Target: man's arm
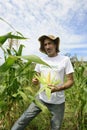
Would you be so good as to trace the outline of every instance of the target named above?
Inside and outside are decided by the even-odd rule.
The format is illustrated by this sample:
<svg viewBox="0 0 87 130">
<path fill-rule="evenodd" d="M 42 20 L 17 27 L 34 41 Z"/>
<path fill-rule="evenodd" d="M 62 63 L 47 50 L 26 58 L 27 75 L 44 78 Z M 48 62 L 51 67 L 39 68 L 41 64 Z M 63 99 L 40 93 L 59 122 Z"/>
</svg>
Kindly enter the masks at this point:
<svg viewBox="0 0 87 130">
<path fill-rule="evenodd" d="M 70 88 L 73 84 L 74 82 L 73 77 L 73 73 L 69 73 L 71 74 L 67 74 L 66 77 L 67 78 L 65 83 L 61 86 L 60 87 L 54 86 L 49 85 L 51 89 L 52 94 L 54 92 L 55 92 L 63 90 Z"/>
</svg>

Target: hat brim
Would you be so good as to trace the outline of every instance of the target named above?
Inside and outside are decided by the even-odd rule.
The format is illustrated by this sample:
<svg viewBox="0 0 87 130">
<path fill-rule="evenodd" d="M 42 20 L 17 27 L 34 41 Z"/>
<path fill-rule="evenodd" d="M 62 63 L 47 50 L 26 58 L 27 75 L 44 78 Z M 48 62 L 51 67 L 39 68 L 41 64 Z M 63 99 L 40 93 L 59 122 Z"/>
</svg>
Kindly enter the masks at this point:
<svg viewBox="0 0 87 130">
<path fill-rule="evenodd" d="M 38 38 L 40 39 L 37 39 L 41 42 L 42 42 L 47 38 L 51 39 L 52 40 L 58 40 L 59 43 L 60 38 L 58 37 L 54 38 L 46 35 L 44 35 Z"/>
</svg>

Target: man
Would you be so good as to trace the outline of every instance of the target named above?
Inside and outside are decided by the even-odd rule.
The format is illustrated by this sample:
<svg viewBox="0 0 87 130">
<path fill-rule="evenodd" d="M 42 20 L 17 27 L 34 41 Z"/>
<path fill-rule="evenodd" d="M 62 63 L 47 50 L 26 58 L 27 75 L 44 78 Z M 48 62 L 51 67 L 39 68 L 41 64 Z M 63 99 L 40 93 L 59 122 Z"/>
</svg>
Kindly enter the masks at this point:
<svg viewBox="0 0 87 130">
<path fill-rule="evenodd" d="M 52 115 L 51 124 L 51 130 L 60 130 L 64 115 L 65 103 L 65 101 L 64 90 L 70 88 L 73 84 L 73 73 L 74 71 L 71 63 L 69 58 L 67 56 L 63 56 L 59 54 L 59 45 L 60 41 L 59 37 L 55 37 L 51 35 L 48 36 L 44 35 L 38 39 L 40 43 L 40 50 L 41 52 L 46 54 L 46 56 L 42 59 L 46 62 L 51 66 L 50 68 L 46 66 L 38 64 L 36 65 L 35 70 L 35 71 L 41 75 L 42 73 L 45 76 L 47 76 L 50 71 L 51 80 L 54 77 L 57 81 L 59 78 L 60 82 L 58 85 L 48 84 L 49 89 L 51 89 L 51 95 L 50 99 L 48 99 L 46 94 L 45 91 L 39 93 L 39 100 L 48 108 Z M 41 112 L 41 109 L 34 103 L 33 102 L 25 112 L 18 120 L 14 125 L 11 130 L 24 130 L 24 129 L 27 125 L 37 114 Z M 36 85 L 38 84 L 38 80 L 35 78 L 31 81 Z M 40 82 L 40 87 L 44 86 L 41 83 Z M 66 75 L 66 81 L 64 80 L 65 78 Z"/>
</svg>

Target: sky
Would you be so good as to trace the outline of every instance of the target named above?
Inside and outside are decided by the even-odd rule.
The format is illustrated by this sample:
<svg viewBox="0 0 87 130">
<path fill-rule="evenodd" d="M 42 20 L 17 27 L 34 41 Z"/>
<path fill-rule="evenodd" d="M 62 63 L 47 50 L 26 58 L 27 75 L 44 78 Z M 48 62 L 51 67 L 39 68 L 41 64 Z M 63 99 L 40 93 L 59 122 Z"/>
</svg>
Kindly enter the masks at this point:
<svg viewBox="0 0 87 130">
<path fill-rule="evenodd" d="M 25 45 L 25 47 L 23 50 L 23 55 L 27 55 L 34 54 L 38 56 L 44 56 L 44 54 L 40 53 L 39 49 L 39 45 L 38 38 L 42 35 L 53 35 L 57 37 L 60 37 L 60 53 L 63 54 L 69 53 L 72 56 L 76 55 L 79 59 L 87 60 L 87 0 L 52 0 L 54 1 L 48 0 L 0 0 L 0 18 L 2 18 L 8 22 L 10 24 L 18 31 L 22 33 L 25 37 L 28 37 L 28 39 L 24 41 L 20 41 L 22 42 L 20 43 Z M 14 30 L 9 26 L 4 21 L 0 20 L 0 35 L 3 35 L 9 32 L 14 32 Z M 0 56 L 2 59 L 2 52 L 0 49 Z"/>
</svg>

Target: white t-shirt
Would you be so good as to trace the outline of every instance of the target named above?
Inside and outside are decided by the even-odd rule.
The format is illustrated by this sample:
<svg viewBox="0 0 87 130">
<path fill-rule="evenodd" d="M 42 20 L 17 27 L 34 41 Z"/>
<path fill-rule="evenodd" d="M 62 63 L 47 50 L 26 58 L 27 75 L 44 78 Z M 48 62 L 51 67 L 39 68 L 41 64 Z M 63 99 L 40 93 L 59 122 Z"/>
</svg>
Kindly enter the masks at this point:
<svg viewBox="0 0 87 130">
<path fill-rule="evenodd" d="M 58 80 L 59 78 L 60 82 L 59 86 L 60 86 L 64 83 L 64 79 L 65 75 L 70 73 L 74 72 L 74 70 L 69 57 L 60 55 L 58 54 L 57 56 L 53 57 L 49 57 L 47 56 L 41 59 L 51 66 L 51 68 L 47 66 L 41 64 L 37 64 L 35 68 L 35 71 L 41 73 L 39 74 L 44 74 L 42 75 L 47 76 L 47 75 L 50 71 L 51 77 L 52 79 L 55 75 L 55 79 Z M 60 104 L 66 101 L 65 100 L 64 90 L 61 91 L 52 93 L 51 96 L 51 97 L 52 98 L 48 99 L 45 93 L 45 91 L 44 91 L 40 93 L 39 94 L 39 98 L 45 102 L 53 104 Z M 41 84 L 40 87 L 42 86 Z"/>
</svg>

